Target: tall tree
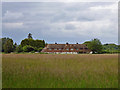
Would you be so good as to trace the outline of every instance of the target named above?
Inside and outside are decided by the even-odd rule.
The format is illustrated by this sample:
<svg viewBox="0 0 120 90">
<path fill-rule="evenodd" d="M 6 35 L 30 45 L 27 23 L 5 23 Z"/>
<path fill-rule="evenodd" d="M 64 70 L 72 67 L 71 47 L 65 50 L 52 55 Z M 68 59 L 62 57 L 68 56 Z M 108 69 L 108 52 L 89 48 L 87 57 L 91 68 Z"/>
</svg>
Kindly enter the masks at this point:
<svg viewBox="0 0 120 90">
<path fill-rule="evenodd" d="M 32 34 L 30 32 L 28 35 L 28 39 L 33 39 L 32 36 Z"/>
<path fill-rule="evenodd" d="M 18 53 L 23 51 L 23 49 L 21 45 L 20 44 L 17 48 L 16 46 L 16 52 L 18 52 Z"/>
<path fill-rule="evenodd" d="M 3 45 L 4 51 L 5 53 L 9 53 L 13 51 L 13 41 L 11 40 L 7 40 L 7 41 L 4 45 L 4 47 Z"/>
<path fill-rule="evenodd" d="M 21 45 L 22 47 L 27 45 L 31 45 L 30 46 L 38 48 L 43 47 L 44 49 L 45 45 L 45 41 L 41 40 L 28 39 L 25 39 L 21 41 Z"/>
<path fill-rule="evenodd" d="M 12 43 L 13 41 L 13 40 L 9 38 L 3 37 L 5 38 L 1 38 L 0 41 L 0 45 L 2 46 L 0 50 L 0 51 L 4 52 L 4 45 L 9 39 Z"/>
<path fill-rule="evenodd" d="M 91 41 L 87 41 L 82 44 L 88 45 L 92 42 Z"/>
<path fill-rule="evenodd" d="M 89 49 L 91 49 L 94 54 L 95 52 L 98 53 L 102 53 L 102 45 L 100 40 L 96 38 L 92 40 L 91 41 L 88 45 L 87 45 Z"/>
<path fill-rule="evenodd" d="M 45 47 L 45 41 L 43 39 L 43 47 Z"/>
<path fill-rule="evenodd" d="M 16 41 L 15 44 L 13 46 L 13 51 L 16 51 L 17 45 Z"/>
</svg>

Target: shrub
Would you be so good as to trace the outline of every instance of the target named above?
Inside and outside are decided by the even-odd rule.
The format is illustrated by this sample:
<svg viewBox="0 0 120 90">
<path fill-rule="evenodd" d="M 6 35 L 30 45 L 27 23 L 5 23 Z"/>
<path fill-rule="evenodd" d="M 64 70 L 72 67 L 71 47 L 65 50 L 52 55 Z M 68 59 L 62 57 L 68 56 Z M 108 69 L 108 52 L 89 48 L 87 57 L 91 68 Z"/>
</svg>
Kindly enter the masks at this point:
<svg viewBox="0 0 120 90">
<path fill-rule="evenodd" d="M 31 51 L 31 53 L 35 53 L 35 51 Z"/>
<path fill-rule="evenodd" d="M 34 47 L 34 51 L 37 52 L 38 50 L 38 48 Z"/>
<path fill-rule="evenodd" d="M 43 48 L 39 48 L 38 51 L 41 52 Z"/>
<path fill-rule="evenodd" d="M 23 51 L 25 52 L 29 52 L 34 51 L 34 48 L 32 47 L 33 46 L 27 45 L 23 47 Z"/>
</svg>

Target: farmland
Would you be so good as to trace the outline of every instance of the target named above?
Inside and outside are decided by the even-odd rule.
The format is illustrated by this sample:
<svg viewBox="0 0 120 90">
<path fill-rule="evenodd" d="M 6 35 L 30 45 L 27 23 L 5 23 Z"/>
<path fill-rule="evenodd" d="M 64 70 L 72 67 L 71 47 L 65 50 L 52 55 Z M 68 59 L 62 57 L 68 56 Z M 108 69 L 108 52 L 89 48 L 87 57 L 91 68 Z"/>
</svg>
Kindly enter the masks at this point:
<svg viewBox="0 0 120 90">
<path fill-rule="evenodd" d="M 59 55 L 51 54 L 3 54 L 2 59 L 2 87 L 5 88 L 117 88 L 118 86 L 118 55 L 116 54 L 99 54 L 91 55 L 85 54 L 67 55 L 63 55 L 57 54 Z"/>
</svg>

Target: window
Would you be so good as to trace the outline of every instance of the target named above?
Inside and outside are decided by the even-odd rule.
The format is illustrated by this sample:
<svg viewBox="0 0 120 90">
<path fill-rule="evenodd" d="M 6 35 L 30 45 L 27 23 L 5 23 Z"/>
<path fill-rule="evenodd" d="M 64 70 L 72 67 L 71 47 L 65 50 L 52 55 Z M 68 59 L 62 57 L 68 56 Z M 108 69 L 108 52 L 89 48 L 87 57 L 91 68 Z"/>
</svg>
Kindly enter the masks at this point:
<svg viewBox="0 0 120 90">
<path fill-rule="evenodd" d="M 53 49 L 56 50 L 58 49 Z"/>
<path fill-rule="evenodd" d="M 68 50 L 70 49 L 65 49 Z"/>
<path fill-rule="evenodd" d="M 75 49 L 78 50 L 80 49 Z"/>
<path fill-rule="evenodd" d="M 58 49 L 61 50 L 63 49 Z"/>
<path fill-rule="evenodd" d="M 84 48 L 79 48 L 82 49 Z"/>
<path fill-rule="evenodd" d="M 89 48 L 84 48 L 87 49 Z"/>
<path fill-rule="evenodd" d="M 53 49 L 48 49 L 51 50 Z"/>
<path fill-rule="evenodd" d="M 71 50 L 73 50 L 72 48 Z"/>
</svg>

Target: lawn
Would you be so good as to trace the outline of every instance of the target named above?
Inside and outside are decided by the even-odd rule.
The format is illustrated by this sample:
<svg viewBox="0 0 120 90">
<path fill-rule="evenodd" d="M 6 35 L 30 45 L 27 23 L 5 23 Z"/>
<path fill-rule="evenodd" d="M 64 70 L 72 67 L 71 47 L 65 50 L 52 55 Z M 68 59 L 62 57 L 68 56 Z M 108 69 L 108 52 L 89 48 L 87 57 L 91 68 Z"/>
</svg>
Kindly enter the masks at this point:
<svg viewBox="0 0 120 90">
<path fill-rule="evenodd" d="M 118 88 L 118 55 L 116 54 L 94 54 L 96 55 L 88 54 L 67 55 L 53 54 L 3 54 L 2 59 L 2 87 L 5 88 Z"/>
</svg>

